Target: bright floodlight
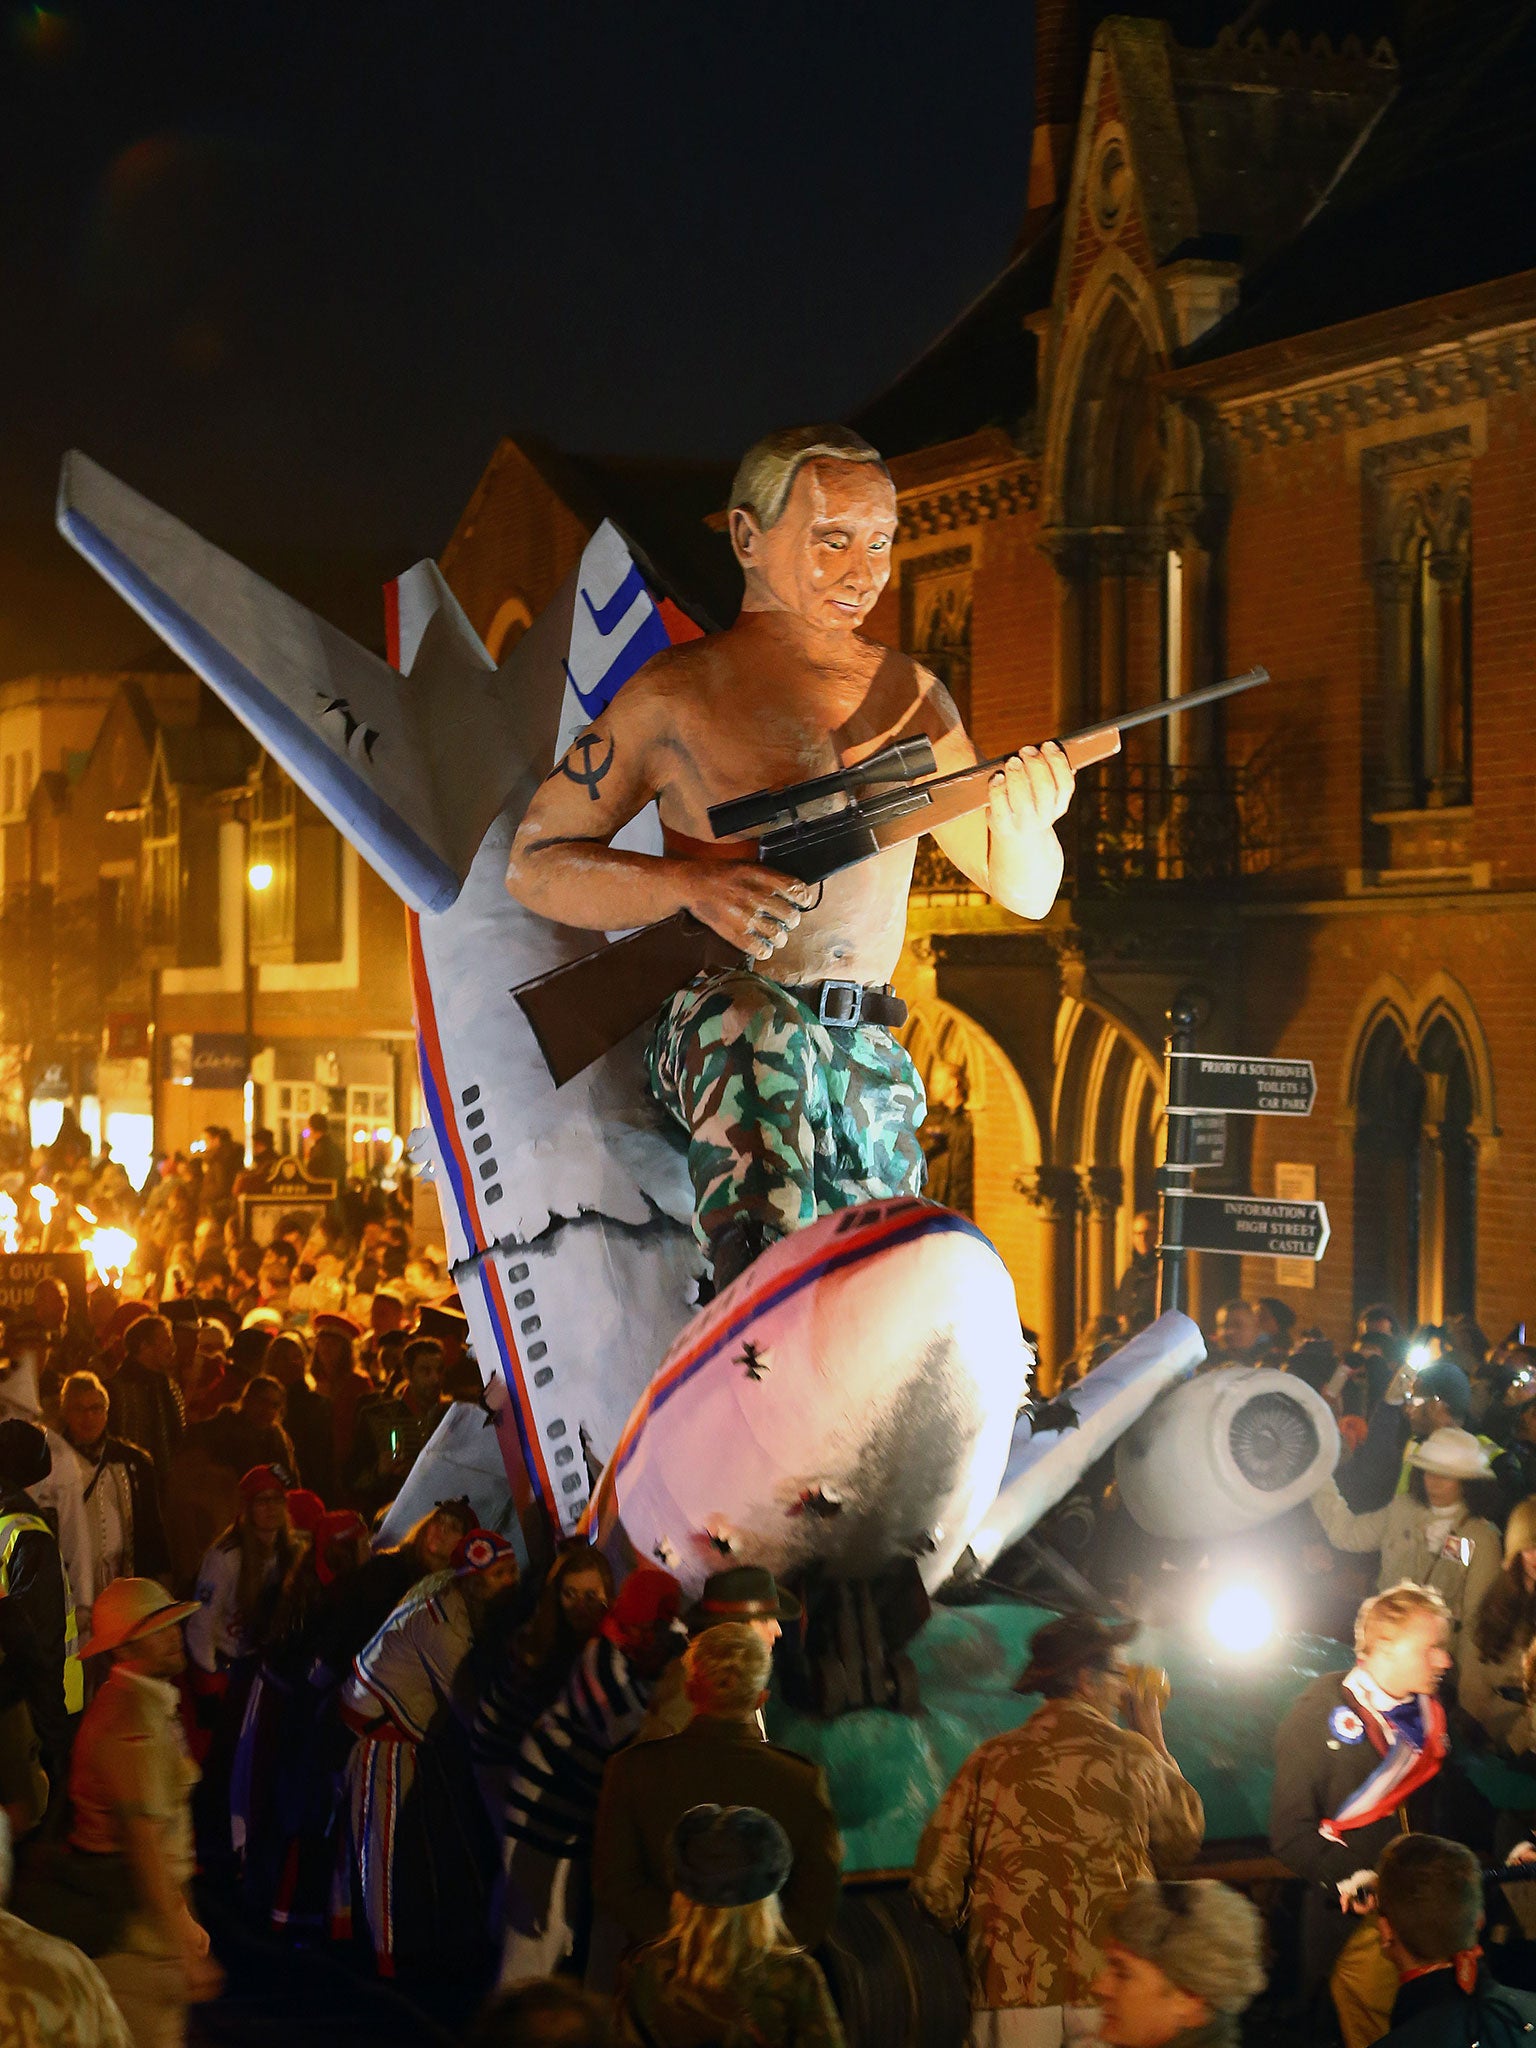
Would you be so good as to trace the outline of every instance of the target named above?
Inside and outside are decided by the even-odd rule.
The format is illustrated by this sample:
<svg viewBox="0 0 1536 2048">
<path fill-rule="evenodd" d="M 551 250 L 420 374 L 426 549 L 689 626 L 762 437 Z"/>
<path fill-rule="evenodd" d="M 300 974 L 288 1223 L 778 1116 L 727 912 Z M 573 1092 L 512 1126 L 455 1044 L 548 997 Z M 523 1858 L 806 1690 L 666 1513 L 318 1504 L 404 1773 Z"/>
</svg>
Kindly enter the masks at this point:
<svg viewBox="0 0 1536 2048">
<path fill-rule="evenodd" d="M 1409 1347 L 1406 1356 L 1406 1363 L 1411 1371 L 1416 1372 L 1422 1369 L 1431 1362 L 1431 1346 L 1427 1343 L 1418 1343 Z"/>
<path fill-rule="evenodd" d="M 270 862 L 258 862 L 251 865 L 248 871 L 248 882 L 251 889 L 256 892 L 263 892 L 271 886 L 274 878 L 274 868 Z"/>
<path fill-rule="evenodd" d="M 1235 1655 L 1250 1655 L 1262 1648 L 1275 1633 L 1275 1618 L 1269 1600 L 1253 1586 L 1235 1585 L 1221 1590 L 1212 1601 L 1207 1616 L 1207 1626 L 1212 1639 L 1223 1649 Z"/>
</svg>

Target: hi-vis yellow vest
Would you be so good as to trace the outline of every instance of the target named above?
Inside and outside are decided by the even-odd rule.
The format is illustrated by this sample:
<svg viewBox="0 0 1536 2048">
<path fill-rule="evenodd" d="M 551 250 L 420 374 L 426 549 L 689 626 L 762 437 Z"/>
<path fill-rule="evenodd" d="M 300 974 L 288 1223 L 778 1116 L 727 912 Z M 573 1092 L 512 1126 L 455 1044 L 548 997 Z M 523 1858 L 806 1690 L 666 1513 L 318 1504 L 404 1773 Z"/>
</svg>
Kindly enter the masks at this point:
<svg viewBox="0 0 1536 2048">
<path fill-rule="evenodd" d="M 65 1598 L 65 1648 L 64 1687 L 66 1710 L 71 1715 L 80 1714 L 84 1705 L 84 1683 L 83 1666 L 78 1653 L 79 1641 L 75 1604 L 67 1570 L 60 1556 L 60 1566 Z M 10 1568 L 16 1544 L 24 1533 L 40 1532 L 53 1538 L 53 1532 L 41 1517 L 23 1513 L 0 1514 L 0 1598 L 8 1597 Z"/>
</svg>

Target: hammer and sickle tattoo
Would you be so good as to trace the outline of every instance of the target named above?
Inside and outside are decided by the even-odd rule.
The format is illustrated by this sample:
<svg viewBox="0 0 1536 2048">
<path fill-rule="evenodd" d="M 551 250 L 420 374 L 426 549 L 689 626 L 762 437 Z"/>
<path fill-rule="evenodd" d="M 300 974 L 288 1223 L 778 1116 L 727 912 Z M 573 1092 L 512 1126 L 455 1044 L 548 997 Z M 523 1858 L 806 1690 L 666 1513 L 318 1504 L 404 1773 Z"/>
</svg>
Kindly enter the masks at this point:
<svg viewBox="0 0 1536 2048">
<path fill-rule="evenodd" d="M 590 801 L 599 801 L 598 786 L 612 768 L 616 742 L 609 736 L 606 754 L 599 760 L 593 759 L 602 742 L 596 731 L 587 731 L 576 736 L 560 765 L 559 772 L 579 786 L 586 788 Z M 578 768 L 575 758 L 579 752 L 581 760 Z"/>
</svg>

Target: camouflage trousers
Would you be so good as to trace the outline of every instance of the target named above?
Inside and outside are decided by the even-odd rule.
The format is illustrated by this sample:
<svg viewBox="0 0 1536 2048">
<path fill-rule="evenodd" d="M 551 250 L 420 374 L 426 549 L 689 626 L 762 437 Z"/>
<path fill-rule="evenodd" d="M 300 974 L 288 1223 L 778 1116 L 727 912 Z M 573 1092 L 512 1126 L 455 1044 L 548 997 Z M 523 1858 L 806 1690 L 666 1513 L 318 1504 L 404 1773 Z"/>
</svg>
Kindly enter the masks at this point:
<svg viewBox="0 0 1536 2048">
<path fill-rule="evenodd" d="M 756 1220 L 775 1238 L 858 1202 L 921 1193 L 925 1166 L 916 1133 L 927 1109 L 922 1082 L 906 1051 L 884 1027 L 826 1027 L 791 988 L 735 967 L 698 976 L 663 1008 L 647 1049 L 647 1072 L 655 1097 L 688 1132 L 696 1233 L 704 1246 L 737 1221 Z"/>
</svg>

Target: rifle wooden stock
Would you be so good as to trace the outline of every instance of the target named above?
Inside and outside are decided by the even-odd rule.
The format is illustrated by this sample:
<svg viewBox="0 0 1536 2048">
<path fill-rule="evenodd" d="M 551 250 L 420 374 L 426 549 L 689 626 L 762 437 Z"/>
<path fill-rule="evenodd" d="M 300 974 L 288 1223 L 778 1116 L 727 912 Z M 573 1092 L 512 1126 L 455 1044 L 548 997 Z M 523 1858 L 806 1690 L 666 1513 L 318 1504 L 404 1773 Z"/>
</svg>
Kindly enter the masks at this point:
<svg viewBox="0 0 1536 2048">
<path fill-rule="evenodd" d="M 633 933 L 516 988 L 511 993 L 528 1019 L 556 1086 L 564 1085 L 654 1015 L 666 1000 L 704 968 L 738 963 L 743 955 L 685 911 Z"/>
<path fill-rule="evenodd" d="M 744 955 L 687 913 L 680 913 L 575 960 L 511 991 L 529 1022 L 557 1087 L 573 1078 L 653 1016 L 667 999 L 703 969 L 744 963 Z M 991 782 L 1006 755 L 911 785 L 926 801 L 884 821 L 872 820 L 867 831 L 850 835 L 845 825 L 856 822 L 857 805 L 803 825 L 804 843 L 777 864 L 807 880 L 823 879 L 855 861 L 903 843 L 985 807 Z M 1267 672 L 1257 667 L 1236 678 L 1081 731 L 1060 741 L 1074 772 L 1119 753 L 1123 729 L 1195 709 L 1269 680 Z M 787 833 L 763 833 L 763 856 L 774 865 L 773 841 L 785 842 Z M 817 824 L 827 827 L 827 846 L 817 849 Z M 788 809 L 797 793 L 812 785 L 781 793 Z M 765 806 L 770 793 L 759 792 L 746 801 Z M 863 842 L 856 854 L 847 851 L 854 838 Z"/>
</svg>

